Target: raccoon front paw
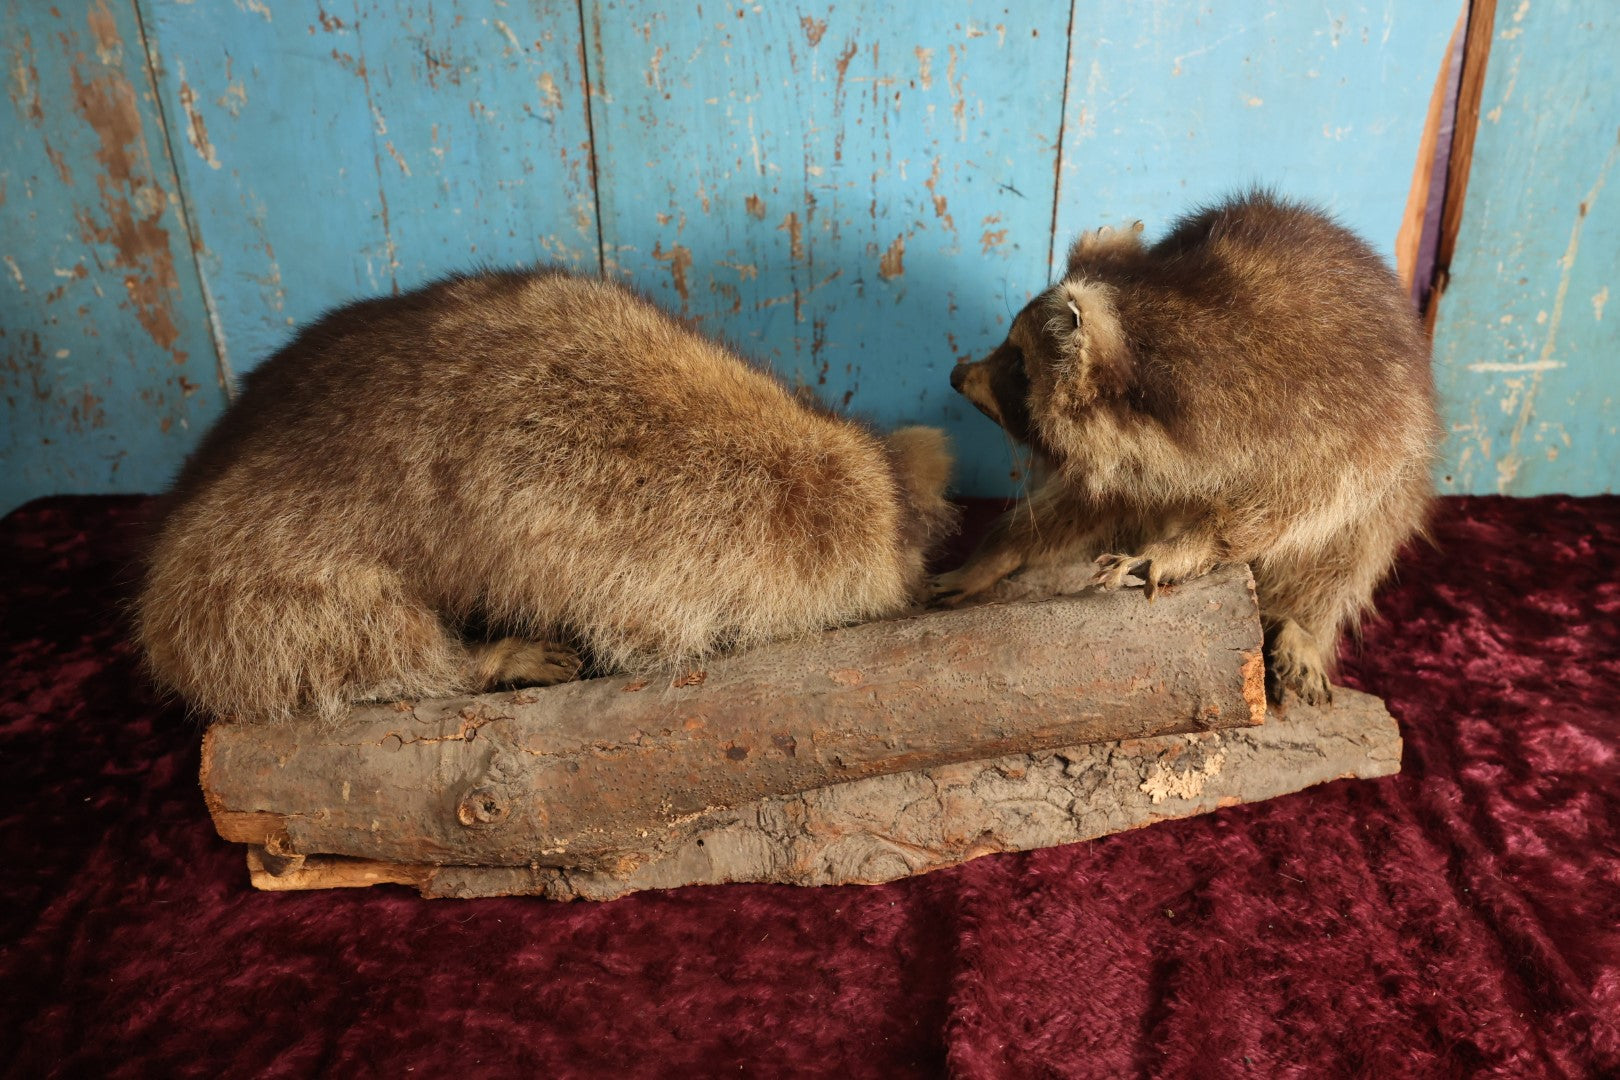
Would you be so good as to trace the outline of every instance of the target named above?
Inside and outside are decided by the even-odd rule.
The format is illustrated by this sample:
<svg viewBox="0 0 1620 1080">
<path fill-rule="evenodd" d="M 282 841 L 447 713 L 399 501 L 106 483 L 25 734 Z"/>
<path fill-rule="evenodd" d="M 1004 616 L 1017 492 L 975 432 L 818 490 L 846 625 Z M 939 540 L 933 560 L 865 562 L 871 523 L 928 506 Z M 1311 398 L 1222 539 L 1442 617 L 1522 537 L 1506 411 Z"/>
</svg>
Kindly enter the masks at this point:
<svg viewBox="0 0 1620 1080">
<path fill-rule="evenodd" d="M 1150 557 L 1138 555 L 1106 554 L 1095 560 L 1097 570 L 1093 578 L 1093 583 L 1109 590 L 1124 587 L 1126 578 L 1133 575 L 1144 582 L 1145 595 L 1150 600 L 1155 598 L 1161 582 L 1159 565 Z"/>
<path fill-rule="evenodd" d="M 506 638 L 477 647 L 473 654 L 474 682 L 483 689 L 513 686 L 549 686 L 575 679 L 581 666 L 581 659 L 575 650 L 561 643 L 517 638 Z"/>
<path fill-rule="evenodd" d="M 1331 704 L 1333 697 L 1327 669 L 1317 643 L 1295 624 L 1287 623 L 1271 641 L 1267 656 L 1266 675 L 1268 699 L 1281 705 L 1287 692 L 1292 691 L 1302 702 L 1316 706 Z"/>
<path fill-rule="evenodd" d="M 931 606 L 955 607 L 982 593 L 999 582 L 1006 575 L 989 572 L 981 565 L 969 564 L 952 571 L 936 575 L 929 584 L 929 601 Z"/>
</svg>

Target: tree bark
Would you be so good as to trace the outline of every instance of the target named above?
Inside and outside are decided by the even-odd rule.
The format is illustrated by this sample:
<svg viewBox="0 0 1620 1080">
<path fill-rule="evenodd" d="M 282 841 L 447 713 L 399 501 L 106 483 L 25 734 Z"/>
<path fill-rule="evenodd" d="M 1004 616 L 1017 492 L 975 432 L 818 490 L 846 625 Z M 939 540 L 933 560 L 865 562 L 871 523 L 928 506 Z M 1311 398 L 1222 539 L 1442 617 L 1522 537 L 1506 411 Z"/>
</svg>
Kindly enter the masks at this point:
<svg viewBox="0 0 1620 1080">
<path fill-rule="evenodd" d="M 1233 805 L 1267 799 L 1342 777 L 1377 777 L 1398 772 L 1402 745 L 1396 726 L 1378 698 L 1338 687 L 1332 708 L 1295 704 L 1260 727 L 1094 744 L 878 777 L 767 799 L 711 816 L 705 828 L 647 862 L 612 874 L 551 867 L 484 867 L 393 863 L 329 856 L 275 856 L 250 847 L 247 861 L 255 887 L 278 891 L 401 883 L 428 897 L 535 895 L 555 899 L 607 900 L 640 890 L 732 882 L 769 882 L 798 885 L 869 884 L 911 876 L 997 852 L 1022 851 L 1080 841 Z"/>
<path fill-rule="evenodd" d="M 299 725 L 216 724 L 205 738 L 201 781 L 217 827 L 224 838 L 265 848 L 272 859 L 335 854 L 400 865 L 542 868 L 621 876 L 666 860 L 738 813 L 829 785 L 906 773 L 894 791 L 941 766 L 1090 744 L 1256 724 L 1265 716 L 1260 630 L 1252 577 L 1236 566 L 1164 591 L 1151 603 L 1135 590 L 995 603 L 842 629 L 733 656 L 672 677 L 595 679 L 539 690 L 356 708 L 346 724 L 329 732 Z M 1007 582 L 991 599 L 1024 600 L 1084 584 L 1077 570 Z"/>
</svg>

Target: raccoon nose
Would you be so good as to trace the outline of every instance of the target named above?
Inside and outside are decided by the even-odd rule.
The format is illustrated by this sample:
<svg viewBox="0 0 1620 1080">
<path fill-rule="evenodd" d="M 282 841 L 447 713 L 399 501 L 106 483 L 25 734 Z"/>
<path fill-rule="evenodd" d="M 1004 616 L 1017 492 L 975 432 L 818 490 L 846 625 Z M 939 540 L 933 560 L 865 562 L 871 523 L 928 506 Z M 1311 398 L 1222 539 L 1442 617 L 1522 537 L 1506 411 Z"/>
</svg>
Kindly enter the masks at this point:
<svg viewBox="0 0 1620 1080">
<path fill-rule="evenodd" d="M 953 389 L 960 393 L 971 365 L 966 363 L 957 363 L 953 369 L 950 376 L 950 382 Z"/>
</svg>

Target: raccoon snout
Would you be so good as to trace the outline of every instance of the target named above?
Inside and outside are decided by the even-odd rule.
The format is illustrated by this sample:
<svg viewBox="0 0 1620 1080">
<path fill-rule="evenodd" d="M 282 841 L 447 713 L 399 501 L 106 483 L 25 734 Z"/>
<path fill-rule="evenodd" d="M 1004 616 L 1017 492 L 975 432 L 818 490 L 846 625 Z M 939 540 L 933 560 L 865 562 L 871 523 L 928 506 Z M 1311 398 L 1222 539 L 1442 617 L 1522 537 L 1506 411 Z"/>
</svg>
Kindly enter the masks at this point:
<svg viewBox="0 0 1620 1080">
<path fill-rule="evenodd" d="M 993 378 L 984 362 L 960 362 L 951 371 L 951 384 L 954 389 L 998 425 L 1003 423 L 1001 412 L 992 386 Z"/>
</svg>

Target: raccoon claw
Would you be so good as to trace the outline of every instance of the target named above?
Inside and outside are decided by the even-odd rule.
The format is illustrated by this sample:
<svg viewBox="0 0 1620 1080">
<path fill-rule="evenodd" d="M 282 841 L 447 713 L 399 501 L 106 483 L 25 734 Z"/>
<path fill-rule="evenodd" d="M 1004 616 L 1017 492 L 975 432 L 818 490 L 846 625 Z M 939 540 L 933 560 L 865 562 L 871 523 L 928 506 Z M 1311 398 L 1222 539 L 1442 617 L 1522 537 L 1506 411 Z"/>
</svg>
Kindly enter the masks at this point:
<svg viewBox="0 0 1620 1080">
<path fill-rule="evenodd" d="M 962 569 L 953 571 L 937 575 L 930 581 L 928 602 L 930 606 L 941 606 L 956 607 L 970 596 L 966 589 Z"/>
<path fill-rule="evenodd" d="M 975 561 L 949 572 L 937 575 L 931 580 L 929 588 L 931 605 L 955 607 L 987 591 L 1007 576 L 1008 571 L 1004 565 L 994 561 Z"/>
<path fill-rule="evenodd" d="M 1282 704 L 1286 695 L 1290 690 L 1301 702 L 1315 706 L 1331 705 L 1333 700 L 1332 688 L 1324 672 L 1313 668 L 1278 671 L 1272 668 L 1267 671 L 1267 685 L 1268 699 L 1277 704 Z"/>
<path fill-rule="evenodd" d="M 1312 641 L 1292 623 L 1286 623 L 1268 643 L 1266 669 L 1267 697 L 1280 705 L 1289 690 L 1304 703 L 1317 706 L 1332 704 L 1332 689 L 1325 666 L 1321 660 L 1321 653 Z"/>
<path fill-rule="evenodd" d="M 1098 569 L 1093 579 L 1093 583 L 1110 590 L 1124 587 L 1126 577 L 1133 576 L 1142 580 L 1146 597 L 1150 600 L 1155 598 L 1161 582 L 1160 572 L 1156 563 L 1149 557 L 1118 554 L 1106 554 L 1095 560 Z"/>
</svg>

